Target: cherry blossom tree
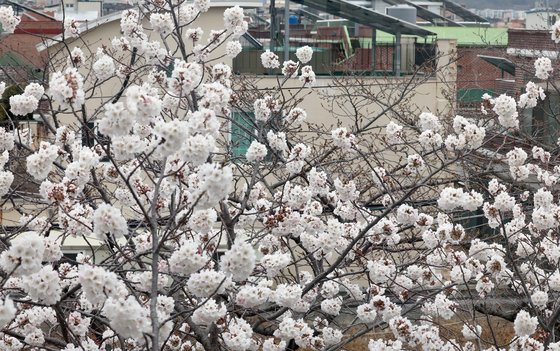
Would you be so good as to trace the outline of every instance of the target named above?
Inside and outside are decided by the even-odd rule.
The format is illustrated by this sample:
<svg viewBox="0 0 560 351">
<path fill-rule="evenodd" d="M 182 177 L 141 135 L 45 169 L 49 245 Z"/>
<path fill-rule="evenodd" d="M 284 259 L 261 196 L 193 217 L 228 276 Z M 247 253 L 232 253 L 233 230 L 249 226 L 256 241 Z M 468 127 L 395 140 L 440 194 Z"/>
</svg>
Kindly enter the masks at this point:
<svg viewBox="0 0 560 351">
<path fill-rule="evenodd" d="M 560 277 L 559 208 L 556 184 L 560 175 L 555 146 L 540 143 L 521 129 L 519 111 L 536 106 L 546 96 L 542 82 L 554 83 L 553 63 L 545 57 L 535 60 L 536 79 L 517 100 L 508 96 L 486 96 L 477 116 L 437 116 L 427 111 L 401 110 L 400 105 L 423 77 L 415 77 L 397 86 L 385 97 L 375 96 L 354 78 L 353 85 L 339 79 L 327 90 L 315 89 L 325 103 L 336 107 L 343 100 L 353 108 L 338 113 L 334 127 L 309 123 L 301 102 L 317 80 L 310 65 L 312 48 L 299 47 L 296 61 L 281 62 L 273 52 L 262 52 L 262 66 L 283 71 L 274 88 L 264 90 L 233 74 L 217 49 L 232 58 L 241 52 L 240 38 L 249 27 L 238 5 L 224 11 L 224 30 L 203 33 L 196 20 L 210 8 L 208 1 L 143 2 L 121 14 L 122 37 L 112 39 L 111 47 L 70 47 L 67 42 L 80 39 L 80 27 L 73 19 L 66 19 L 62 55 L 52 56 L 52 71 L 45 84 L 31 83 L 9 101 L 12 116 L 36 112 L 50 134 L 38 143 L 30 143 L 22 129 L 0 128 L 0 191 L 5 203 L 21 203 L 19 225 L 2 232 L 0 260 L 0 349 L 5 350 L 313 350 L 339 350 L 357 339 L 367 339 L 369 350 L 560 350 L 558 331 Z M 13 186 L 15 161 L 26 163 L 27 182 L 37 184 L 37 194 L 28 194 Z M 232 123 L 252 138 L 244 156 L 233 153 L 229 135 Z M 491 317 L 500 316 L 512 322 L 515 335 L 507 341 L 498 339 Z M 64 246 L 78 238 L 90 247 L 74 260 L 63 258 Z M 0 21 L 5 32 L 13 31 L 20 21 L 10 8 L 0 8 Z M 89 102 L 104 84 L 119 82 L 117 91 L 97 105 Z M 230 117 L 232 108 L 248 116 L 244 123 Z M 445 333 L 450 324 L 458 324 L 460 332 L 452 337 Z M 373 116 L 365 107 L 374 102 L 383 107 Z M 558 41 L 560 23 L 552 27 L 552 40 Z M 299 88 L 285 94 L 286 84 L 296 81 Z M 468 224 L 468 218 L 481 218 L 480 225 Z"/>
</svg>

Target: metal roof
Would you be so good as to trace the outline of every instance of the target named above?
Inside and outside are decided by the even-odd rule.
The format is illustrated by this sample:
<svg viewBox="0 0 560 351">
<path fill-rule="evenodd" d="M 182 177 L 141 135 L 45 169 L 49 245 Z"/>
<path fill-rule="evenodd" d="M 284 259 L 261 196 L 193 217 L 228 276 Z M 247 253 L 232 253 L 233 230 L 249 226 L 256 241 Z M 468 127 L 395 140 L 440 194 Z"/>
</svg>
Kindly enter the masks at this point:
<svg viewBox="0 0 560 351">
<path fill-rule="evenodd" d="M 353 4 L 344 0 L 292 0 L 293 2 L 352 21 L 359 24 L 382 30 L 388 33 L 395 34 L 426 36 L 436 34 L 432 32 L 414 24 L 406 22 L 391 16 L 385 15 L 367 8 Z"/>
<path fill-rule="evenodd" d="M 263 44 L 249 33 L 250 32 L 247 32 L 242 35 L 242 36 L 244 39 L 254 47 L 258 49 L 262 49 L 263 48 Z"/>
<path fill-rule="evenodd" d="M 503 57 L 499 57 L 484 55 L 477 55 L 478 57 L 504 71 L 512 75 L 515 75 L 516 68 L 515 64 L 511 61 Z"/>
<path fill-rule="evenodd" d="M 436 25 L 459 26 L 457 27 L 463 26 L 445 17 L 431 11 L 418 5 L 411 1 L 407 0 L 383 0 L 387 3 L 391 5 L 399 5 L 403 4 L 411 6 L 417 9 L 417 16 Z"/>
<path fill-rule="evenodd" d="M 560 12 L 560 9 L 550 8 L 535 8 L 531 9 L 524 12 L 528 14 L 531 13 L 538 13 L 549 12 L 556 13 Z"/>
<path fill-rule="evenodd" d="M 455 3 L 454 1 L 448 0 L 429 0 L 435 2 L 442 2 L 444 7 L 451 12 L 457 15 L 464 21 L 468 22 L 487 23 L 488 21 L 487 19 L 480 16 L 467 9 L 459 4 Z"/>
<path fill-rule="evenodd" d="M 295 12 L 301 13 L 300 14 L 309 18 L 317 21 L 319 20 L 323 20 L 324 18 L 317 14 L 311 12 L 304 9 L 299 9 Z"/>
</svg>

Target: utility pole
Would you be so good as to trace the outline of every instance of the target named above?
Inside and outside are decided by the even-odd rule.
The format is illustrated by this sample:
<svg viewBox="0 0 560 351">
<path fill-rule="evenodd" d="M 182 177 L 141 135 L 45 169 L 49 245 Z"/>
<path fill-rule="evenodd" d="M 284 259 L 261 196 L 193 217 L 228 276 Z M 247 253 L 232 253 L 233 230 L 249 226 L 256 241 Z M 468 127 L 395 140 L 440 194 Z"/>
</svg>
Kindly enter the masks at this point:
<svg viewBox="0 0 560 351">
<path fill-rule="evenodd" d="M 285 1 L 284 14 L 284 46 L 284 61 L 289 61 L 290 45 L 289 46 L 290 29 L 289 19 L 290 13 L 289 8 L 290 2 L 289 0 L 283 0 Z"/>
<path fill-rule="evenodd" d="M 269 48 L 271 52 L 274 52 L 276 44 L 276 17 L 275 0 L 270 0 L 270 46 Z"/>
</svg>

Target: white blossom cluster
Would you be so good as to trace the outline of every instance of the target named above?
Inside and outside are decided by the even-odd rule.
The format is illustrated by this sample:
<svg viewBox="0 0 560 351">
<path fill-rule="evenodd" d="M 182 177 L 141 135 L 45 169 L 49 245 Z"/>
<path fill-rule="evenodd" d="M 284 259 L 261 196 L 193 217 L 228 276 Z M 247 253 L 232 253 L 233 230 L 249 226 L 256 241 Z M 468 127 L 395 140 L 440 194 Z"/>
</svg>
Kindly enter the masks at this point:
<svg viewBox="0 0 560 351">
<path fill-rule="evenodd" d="M 139 340 L 142 338 L 143 334 L 149 332 L 151 328 L 148 317 L 149 311 L 137 302 L 135 298 L 131 296 L 127 298 L 115 299 L 111 298 L 107 299 L 103 308 L 104 313 L 109 320 L 113 329 L 120 335 L 126 338 L 131 338 Z"/>
<path fill-rule="evenodd" d="M 46 178 L 50 172 L 52 168 L 53 164 L 59 155 L 59 149 L 56 145 L 52 145 L 46 142 L 41 142 L 38 152 L 34 153 L 27 158 L 27 172 L 31 175 L 38 180 L 42 180 Z"/>
<path fill-rule="evenodd" d="M 4 251 L 0 254 L 0 268 L 7 273 L 14 273 L 18 275 L 28 275 L 39 272 L 42 266 L 41 264 L 45 248 L 42 237 L 33 232 L 31 232 L 12 240 L 10 248 Z"/>
<path fill-rule="evenodd" d="M 168 87 L 171 91 L 171 92 L 177 96 L 185 96 L 195 89 L 201 82 L 202 78 L 202 68 L 199 64 L 176 59 L 173 66 L 173 70 L 171 76 L 168 80 Z"/>
<path fill-rule="evenodd" d="M 256 99 L 253 105 L 254 109 L 254 112 L 256 120 L 265 122 L 271 118 L 274 112 L 280 111 L 280 106 L 278 101 L 271 96 L 266 96 L 260 99 Z"/>
<path fill-rule="evenodd" d="M 456 134 L 449 134 L 445 140 L 445 146 L 451 150 L 478 149 L 483 143 L 486 135 L 486 130 L 484 127 L 480 127 L 471 121 L 459 115 L 453 119 L 453 129 Z"/>
<path fill-rule="evenodd" d="M 266 50 L 262 55 L 261 53 L 261 61 L 264 68 L 271 69 L 279 68 L 280 64 L 278 56 L 274 53 L 269 51 L 270 50 Z"/>
<path fill-rule="evenodd" d="M 232 40 L 232 41 L 227 42 L 225 49 L 226 53 L 227 56 L 233 58 L 237 57 L 242 50 L 242 46 L 240 42 L 236 40 Z"/>
<path fill-rule="evenodd" d="M 301 74 L 299 77 L 300 82 L 302 82 L 305 87 L 311 87 L 315 84 L 316 80 L 316 76 L 311 66 L 303 66 L 301 69 Z"/>
<path fill-rule="evenodd" d="M 209 259 L 207 256 L 199 252 L 199 244 L 193 241 L 185 241 L 180 246 L 172 255 L 169 260 L 170 271 L 176 273 L 187 276 L 199 270 L 205 266 Z"/>
<path fill-rule="evenodd" d="M 534 82 L 528 82 L 525 89 L 525 93 L 520 95 L 518 105 L 521 108 L 532 108 L 537 106 L 538 100 L 545 100 L 546 96 L 542 87 L 538 87 Z"/>
<path fill-rule="evenodd" d="M 251 162 L 260 161 L 264 160 L 267 154 L 267 150 L 266 145 L 260 143 L 256 141 L 253 141 L 250 145 L 248 149 L 247 148 L 246 157 L 247 161 Z"/>
<path fill-rule="evenodd" d="M 385 128 L 386 137 L 386 141 L 390 144 L 397 144 L 403 141 L 403 126 L 399 125 L 396 123 L 392 121 L 390 121 Z"/>
<path fill-rule="evenodd" d="M 331 132 L 331 137 L 332 135 L 334 145 L 343 149 L 347 150 L 352 148 L 355 144 L 356 143 L 354 134 L 348 132 L 346 128 L 342 127 L 336 129 Z"/>
<path fill-rule="evenodd" d="M 557 21 L 552 25 L 550 29 L 551 33 L 551 38 L 556 44 L 560 43 L 560 21 Z"/>
<path fill-rule="evenodd" d="M 306 45 L 301 47 L 296 50 L 296 55 L 299 61 L 303 64 L 305 64 L 312 60 L 313 49 L 312 48 Z"/>
<path fill-rule="evenodd" d="M 292 109 L 288 112 L 288 113 L 284 118 L 287 124 L 291 126 L 296 128 L 302 125 L 302 123 L 306 121 L 307 117 L 307 113 L 304 109 L 297 107 Z"/>
<path fill-rule="evenodd" d="M 74 38 L 79 37 L 80 31 L 79 24 L 77 20 L 72 18 L 66 18 L 64 22 L 64 36 L 68 38 Z"/>
<path fill-rule="evenodd" d="M 498 120 L 501 125 L 506 128 L 511 128 L 518 129 L 519 125 L 517 105 L 514 99 L 506 94 L 503 94 L 498 97 L 489 101 L 493 106 L 493 110 L 498 116 Z"/>
<path fill-rule="evenodd" d="M 289 60 L 283 62 L 282 73 L 286 78 L 297 78 L 299 66 L 298 63 L 295 62 L 291 60 Z"/>
<path fill-rule="evenodd" d="M 236 6 L 229 8 L 224 11 L 224 25 L 225 29 L 231 32 L 235 38 L 242 36 L 248 29 L 248 23 L 244 20 L 244 16 L 243 9 L 236 5 Z"/>
<path fill-rule="evenodd" d="M 83 78 L 76 68 L 70 67 L 63 72 L 56 72 L 51 75 L 49 82 L 49 86 L 48 93 L 53 100 L 64 108 L 70 107 L 78 110 L 85 101 L 85 94 L 83 90 Z"/>
<path fill-rule="evenodd" d="M 115 66 L 112 58 L 104 53 L 102 49 L 98 49 L 96 56 L 97 56 L 97 60 L 93 63 L 92 69 L 95 75 L 98 79 L 102 81 L 111 78 L 114 74 L 115 70 Z"/>
<path fill-rule="evenodd" d="M 465 192 L 461 188 L 457 188 L 447 187 L 441 191 L 441 193 L 437 203 L 439 208 L 445 211 L 451 211 L 455 209 L 460 208 L 465 209 L 463 210 L 473 211 L 482 206 L 484 200 L 481 194 L 473 190 L 469 193 Z"/>
<path fill-rule="evenodd" d="M 550 59 L 546 57 L 541 57 L 534 61 L 535 72 L 535 76 L 540 79 L 545 80 L 549 78 L 550 74 L 553 70 L 552 65 L 552 63 Z"/>
<path fill-rule="evenodd" d="M 81 49 L 68 50 L 64 69 L 51 74 L 47 90 L 34 82 L 10 101 L 13 114 L 27 114 L 44 98 L 53 104 L 54 112 L 43 118 L 49 132 L 48 141 L 22 143 L 23 131 L 0 128 L 0 194 L 34 200 L 33 210 L 19 206 L 18 228 L 6 227 L 1 241 L 0 350 L 57 349 L 66 351 L 227 350 L 343 349 L 353 339 L 355 327 L 363 327 L 369 350 L 494 350 L 488 326 L 475 319 L 494 298 L 523 301 L 523 308 L 509 316 L 515 336 L 503 343 L 510 350 L 560 350 L 560 343 L 551 331 L 557 327 L 556 297 L 560 290 L 558 227 L 560 222 L 556 149 L 544 142 L 535 143 L 519 129 L 521 109 L 536 107 L 545 97 L 544 87 L 529 82 L 517 101 L 507 95 L 483 97 L 485 115 L 472 119 L 458 115 L 450 119 L 423 111 L 417 119 L 397 114 L 387 125 L 370 125 L 369 114 L 357 110 L 355 125 L 342 121 L 322 126 L 309 120 L 300 103 L 317 78 L 310 65 L 314 49 L 306 45 L 296 50 L 297 61 L 282 62 L 269 50 L 260 55 L 265 69 L 282 69 L 277 89 L 259 89 L 251 96 L 220 55 L 234 57 L 243 50 L 239 38 L 249 26 L 239 5 L 224 11 L 224 30 L 204 31 L 193 23 L 211 7 L 207 0 L 184 3 L 141 2 L 121 14 L 121 34 L 87 60 Z M 231 108 L 254 111 L 250 143 L 242 163 L 227 150 Z M 8 161 L 21 150 L 30 152 L 24 157 L 31 182 L 38 184 L 38 197 L 12 187 L 14 164 Z M 92 109 L 86 96 L 115 82 L 119 91 Z M 536 77 L 550 80 L 552 60 L 536 59 Z M 76 241 L 88 243 L 75 259 L 63 259 L 66 247 Z M 336 87 L 323 95 L 326 103 L 343 103 Z M 460 334 L 453 340 L 441 331 L 450 323 L 457 323 Z M 66 22 L 66 37 L 80 37 L 76 21 Z M 80 134 L 91 133 L 97 144 L 91 146 L 80 143 Z M 559 24 L 554 24 L 552 37 L 558 40 Z M 467 219 L 481 217 L 474 229 Z M 297 86 L 288 95 L 282 84 Z M 95 120 L 94 129 L 85 124 Z"/>
<path fill-rule="evenodd" d="M 11 96 L 9 100 L 10 106 L 10 112 L 17 116 L 24 116 L 34 112 L 39 106 L 39 102 L 44 94 L 44 88 L 37 83 L 30 83 L 25 89 L 23 94 L 19 95 L 15 95 Z"/>
<path fill-rule="evenodd" d="M 155 32 L 164 35 L 171 32 L 174 27 L 173 19 L 170 13 L 166 12 L 167 13 L 152 13 L 150 16 L 150 23 Z"/>
<path fill-rule="evenodd" d="M 21 18 L 18 16 L 16 16 L 11 6 L 2 6 L 0 9 L 0 23 L 4 32 L 9 33 L 13 33 L 21 21 Z"/>
<path fill-rule="evenodd" d="M 93 215 L 93 220 L 94 232 L 100 239 L 104 239 L 106 234 L 110 234 L 117 238 L 124 236 L 128 233 L 128 226 L 126 220 L 118 209 L 109 204 L 101 204 L 95 211 Z"/>
</svg>

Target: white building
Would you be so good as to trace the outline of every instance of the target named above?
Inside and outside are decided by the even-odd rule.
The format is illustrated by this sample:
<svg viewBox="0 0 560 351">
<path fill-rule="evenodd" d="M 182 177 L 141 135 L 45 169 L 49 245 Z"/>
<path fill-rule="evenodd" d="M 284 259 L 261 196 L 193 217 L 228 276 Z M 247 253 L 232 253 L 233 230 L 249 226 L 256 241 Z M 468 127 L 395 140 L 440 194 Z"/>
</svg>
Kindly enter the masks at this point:
<svg viewBox="0 0 560 351">
<path fill-rule="evenodd" d="M 538 9 L 533 9 L 526 12 L 526 29 L 547 29 L 558 20 L 560 19 L 560 10 L 556 9 L 536 8 Z"/>
<path fill-rule="evenodd" d="M 92 21 L 104 15 L 103 12 L 103 1 L 90 1 L 68 0 L 57 3 L 51 6 L 46 6 L 44 10 L 47 11 L 53 11 L 55 19 L 61 20 L 64 18 L 70 18 L 81 22 L 86 21 Z"/>
</svg>

